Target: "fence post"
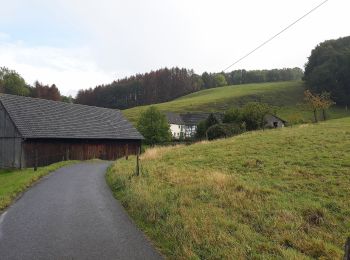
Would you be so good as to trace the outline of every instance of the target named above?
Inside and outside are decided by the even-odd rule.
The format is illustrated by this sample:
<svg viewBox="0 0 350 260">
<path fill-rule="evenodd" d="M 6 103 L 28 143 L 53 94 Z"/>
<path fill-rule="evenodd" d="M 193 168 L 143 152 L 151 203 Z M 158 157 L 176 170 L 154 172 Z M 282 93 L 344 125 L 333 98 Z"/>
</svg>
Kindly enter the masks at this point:
<svg viewBox="0 0 350 260">
<path fill-rule="evenodd" d="M 350 237 L 348 237 L 346 242 L 345 245 L 344 250 L 345 248 L 344 260 L 350 260 Z"/>
<path fill-rule="evenodd" d="M 66 151 L 66 159 L 68 162 L 69 158 L 69 148 L 67 148 Z"/>
<path fill-rule="evenodd" d="M 35 162 L 34 171 L 37 171 L 38 165 L 38 151 L 39 150 L 35 149 Z"/>
<path fill-rule="evenodd" d="M 140 152 L 140 148 L 137 148 L 136 164 L 136 175 L 139 176 L 140 174 L 139 159 Z"/>
<path fill-rule="evenodd" d="M 126 144 L 126 148 L 125 155 L 127 161 L 128 159 L 128 144 Z"/>
</svg>

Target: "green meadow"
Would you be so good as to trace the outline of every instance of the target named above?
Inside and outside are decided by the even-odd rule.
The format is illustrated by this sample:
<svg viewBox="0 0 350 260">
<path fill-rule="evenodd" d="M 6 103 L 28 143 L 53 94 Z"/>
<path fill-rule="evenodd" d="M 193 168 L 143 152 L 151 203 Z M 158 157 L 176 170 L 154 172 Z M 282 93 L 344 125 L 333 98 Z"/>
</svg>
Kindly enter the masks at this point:
<svg viewBox="0 0 350 260">
<path fill-rule="evenodd" d="M 189 146 L 157 147 L 146 150 L 141 159 L 141 176 L 135 176 L 135 157 L 118 160 L 109 170 L 106 177 L 115 195 L 122 203 L 133 219 L 167 258 L 174 259 L 342 259 L 345 240 L 350 234 L 350 118 L 342 118 L 314 124 L 305 124 L 287 128 L 250 132 L 230 138 L 210 142 L 206 141 Z"/>
<path fill-rule="evenodd" d="M 263 83 L 228 86 L 204 90 L 190 94 L 169 102 L 157 104 L 153 105 L 162 111 L 179 112 L 185 113 L 188 112 L 209 112 L 224 111 L 229 108 L 242 106 L 248 102 L 255 101 L 267 103 L 275 107 L 276 113 L 288 121 L 289 117 L 297 118 L 301 121 L 308 122 L 312 120 L 312 112 L 304 110 L 301 105 L 303 102 L 303 93 L 305 89 L 302 81 L 293 81 L 289 82 Z M 131 109 L 123 110 L 123 114 L 134 123 L 138 120 L 139 114 L 150 106 L 140 106 Z M 337 118 L 346 116 L 350 116 L 350 111 L 345 111 L 345 108 L 332 108 L 329 112 L 329 118 Z"/>
</svg>

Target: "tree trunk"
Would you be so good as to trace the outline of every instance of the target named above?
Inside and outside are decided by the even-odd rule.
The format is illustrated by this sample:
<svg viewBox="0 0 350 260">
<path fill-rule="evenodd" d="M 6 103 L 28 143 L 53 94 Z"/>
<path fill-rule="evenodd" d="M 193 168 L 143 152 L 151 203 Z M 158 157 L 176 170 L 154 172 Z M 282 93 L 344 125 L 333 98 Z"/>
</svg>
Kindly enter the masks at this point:
<svg viewBox="0 0 350 260">
<path fill-rule="evenodd" d="M 317 111 L 315 108 L 314 110 L 313 113 L 314 111 L 314 115 L 315 123 L 319 122 L 318 121 L 317 116 Z"/>
<path fill-rule="evenodd" d="M 322 111 L 323 117 L 324 122 L 326 119 L 326 112 L 324 108 Z"/>
</svg>

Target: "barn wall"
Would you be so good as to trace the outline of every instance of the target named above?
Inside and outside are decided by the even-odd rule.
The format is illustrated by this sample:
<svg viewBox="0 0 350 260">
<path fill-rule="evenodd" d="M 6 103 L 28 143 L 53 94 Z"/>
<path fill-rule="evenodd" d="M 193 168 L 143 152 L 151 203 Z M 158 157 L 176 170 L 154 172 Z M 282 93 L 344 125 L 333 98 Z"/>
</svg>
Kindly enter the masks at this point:
<svg viewBox="0 0 350 260">
<path fill-rule="evenodd" d="M 36 152 L 37 154 L 38 166 L 42 166 L 67 159 L 74 160 L 87 160 L 96 158 L 106 160 L 115 160 L 129 154 L 129 155 L 136 154 L 142 143 L 138 140 L 72 140 L 66 139 L 62 140 L 58 139 L 43 140 L 39 139 L 33 139 L 29 140 L 26 140 L 23 145 L 23 151 L 24 155 L 25 167 L 32 167 L 35 165 L 36 157 Z"/>
<path fill-rule="evenodd" d="M 22 139 L 15 126 L 4 108 L 0 102 L 0 168 L 21 168 L 21 143 Z"/>
</svg>

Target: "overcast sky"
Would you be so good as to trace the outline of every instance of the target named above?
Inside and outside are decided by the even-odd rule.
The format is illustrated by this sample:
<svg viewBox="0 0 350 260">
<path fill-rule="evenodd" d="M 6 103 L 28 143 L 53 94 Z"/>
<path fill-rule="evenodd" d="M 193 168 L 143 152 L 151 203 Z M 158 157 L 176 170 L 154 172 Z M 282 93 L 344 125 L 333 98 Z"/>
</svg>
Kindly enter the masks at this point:
<svg viewBox="0 0 350 260">
<path fill-rule="evenodd" d="M 160 68 L 177 66 L 195 69 L 196 73 L 221 71 L 233 62 L 310 10 L 323 1 L 321 0 L 194 0 L 55 0 L 0 0 L 0 66 L 6 66 L 19 72 L 30 85 L 36 80 L 46 84 L 56 84 L 63 94 L 75 95 L 78 89 L 93 87 L 99 84 L 108 83 L 115 79 Z M 303 67 L 312 49 L 320 42 L 350 35 L 350 0 L 329 0 L 326 4 L 258 51 L 230 69 L 265 69 L 291 67 Z"/>
</svg>

